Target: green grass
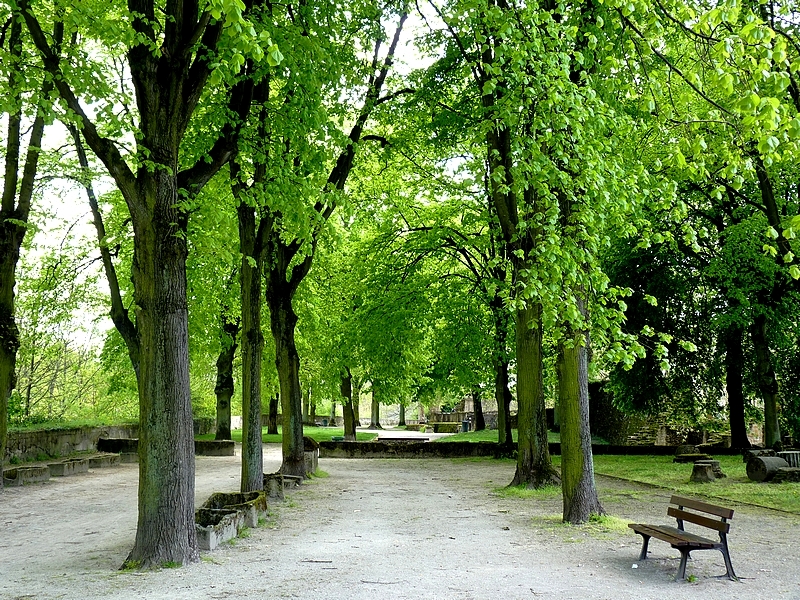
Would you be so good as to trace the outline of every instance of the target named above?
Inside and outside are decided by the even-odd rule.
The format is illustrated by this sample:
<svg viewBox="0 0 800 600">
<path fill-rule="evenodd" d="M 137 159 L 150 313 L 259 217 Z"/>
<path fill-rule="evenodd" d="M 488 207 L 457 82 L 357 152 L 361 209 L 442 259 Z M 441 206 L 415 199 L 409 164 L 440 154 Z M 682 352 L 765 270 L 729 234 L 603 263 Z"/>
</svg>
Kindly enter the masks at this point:
<svg viewBox="0 0 800 600">
<path fill-rule="evenodd" d="M 48 430 L 62 430 L 89 427 L 97 427 L 117 425 L 134 425 L 139 423 L 134 420 L 121 422 L 119 419 L 87 419 L 89 418 L 64 421 L 47 421 L 21 425 L 9 424 L 8 429 L 9 432 L 18 432 Z"/>
<path fill-rule="evenodd" d="M 452 442 L 459 441 L 480 442 L 485 441 L 498 442 L 498 434 L 497 430 L 488 430 L 474 431 L 451 435 L 434 440 L 437 442 Z M 560 443 L 560 433 L 548 431 L 548 443 Z M 515 444 L 518 438 L 518 431 L 512 428 L 512 439 Z M 605 444 L 606 442 L 600 438 L 593 437 L 593 443 L 598 444 Z"/>
<path fill-rule="evenodd" d="M 497 496 L 509 498 L 534 499 L 542 500 L 556 498 L 561 496 L 562 492 L 560 487 L 555 485 L 542 487 L 537 489 L 529 489 L 523 486 L 508 486 L 494 489 L 493 492 Z"/>
<path fill-rule="evenodd" d="M 594 455 L 594 463 L 596 473 L 662 487 L 683 495 L 702 496 L 712 499 L 746 503 L 800 514 L 800 483 L 785 483 L 777 484 L 751 482 L 746 475 L 746 467 L 740 456 L 715 456 L 727 477 L 713 482 L 704 484 L 689 482 L 693 465 L 682 463 L 672 463 L 672 456 L 642 456 Z"/>
<path fill-rule="evenodd" d="M 331 441 L 332 437 L 344 435 L 344 428 L 304 426 L 304 435 L 310 437 L 318 442 L 327 441 Z M 279 434 L 268 434 L 266 428 L 262 428 L 262 441 L 265 443 L 282 443 L 282 429 L 279 425 L 278 430 Z M 369 441 L 376 438 L 378 434 L 363 432 L 357 432 L 356 437 L 357 441 Z M 236 430 L 231 431 L 231 436 L 234 441 L 238 442 L 242 442 L 242 430 Z M 214 439 L 214 434 L 197 435 L 195 439 L 208 441 Z"/>
</svg>

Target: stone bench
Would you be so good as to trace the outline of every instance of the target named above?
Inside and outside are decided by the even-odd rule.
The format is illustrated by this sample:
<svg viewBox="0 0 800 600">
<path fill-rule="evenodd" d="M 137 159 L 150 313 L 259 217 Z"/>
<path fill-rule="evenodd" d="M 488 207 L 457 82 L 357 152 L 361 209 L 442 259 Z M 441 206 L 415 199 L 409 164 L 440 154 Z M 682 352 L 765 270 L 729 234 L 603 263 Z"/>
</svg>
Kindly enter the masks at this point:
<svg viewBox="0 0 800 600">
<path fill-rule="evenodd" d="M 88 457 L 89 464 L 89 468 L 93 469 L 117 466 L 121 463 L 120 455 L 115 453 L 104 453 Z"/>
<path fill-rule="evenodd" d="M 235 443 L 231 440 L 195 440 L 195 455 L 210 456 L 235 456 Z"/>
<path fill-rule="evenodd" d="M 47 481 L 50 477 L 50 468 L 46 465 L 37 465 L 39 466 L 18 467 L 7 469 L 3 471 L 3 479 L 4 485 L 13 486 L 20 486 L 26 484 Z"/>
<path fill-rule="evenodd" d="M 88 458 L 75 458 L 51 463 L 47 465 L 49 469 L 51 477 L 60 477 L 69 476 L 81 473 L 88 473 L 89 467 L 89 462 Z"/>
<path fill-rule="evenodd" d="M 267 500 L 264 492 L 234 493 L 223 493 L 219 492 L 211 495 L 207 501 L 195 511 L 195 523 L 198 547 L 203 550 L 213 551 L 221 544 L 238 536 L 243 527 L 257 527 L 259 518 L 265 515 L 267 510 Z"/>
<path fill-rule="evenodd" d="M 434 433 L 459 433 L 461 428 L 461 423 L 451 422 L 437 422 L 433 424 L 433 429 Z"/>
</svg>

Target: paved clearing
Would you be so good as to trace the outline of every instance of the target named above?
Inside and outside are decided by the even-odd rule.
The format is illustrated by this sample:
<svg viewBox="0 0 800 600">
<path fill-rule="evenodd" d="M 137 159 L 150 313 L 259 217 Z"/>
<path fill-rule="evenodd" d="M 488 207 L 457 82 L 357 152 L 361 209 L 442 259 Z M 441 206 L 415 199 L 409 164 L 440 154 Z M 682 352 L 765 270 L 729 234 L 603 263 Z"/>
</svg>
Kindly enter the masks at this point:
<svg viewBox="0 0 800 600">
<path fill-rule="evenodd" d="M 800 599 L 799 545 L 797 540 L 799 516 L 737 505 L 730 542 L 733 565 L 742 583 L 712 577 L 725 572 L 720 552 L 696 551 L 686 573 L 697 577 L 693 583 L 674 582 L 679 553 L 661 541 L 651 541 L 651 559 L 637 564 L 640 538 L 625 527 L 611 531 L 561 526 L 559 495 L 524 500 L 498 497 L 493 491 L 509 482 L 514 471 L 511 462 L 484 460 L 367 460 L 321 459 L 320 466 L 330 477 L 317 478 L 287 495 L 287 502 L 273 508 L 268 523 L 245 538 L 203 556 L 202 562 L 183 568 L 144 573 L 117 572 L 133 541 L 136 521 L 136 465 L 126 465 L 21 488 L 8 488 L 0 497 L 0 599 L 261 599 L 273 598 L 512 599 L 531 598 L 554 599 Z M 663 522 L 670 492 L 599 478 L 600 495 L 609 513 L 630 521 Z M 197 457 L 197 502 L 203 502 L 212 491 L 236 491 L 240 466 L 238 457 Z M 265 447 L 265 471 L 275 471 L 280 463 L 279 447 Z"/>
</svg>

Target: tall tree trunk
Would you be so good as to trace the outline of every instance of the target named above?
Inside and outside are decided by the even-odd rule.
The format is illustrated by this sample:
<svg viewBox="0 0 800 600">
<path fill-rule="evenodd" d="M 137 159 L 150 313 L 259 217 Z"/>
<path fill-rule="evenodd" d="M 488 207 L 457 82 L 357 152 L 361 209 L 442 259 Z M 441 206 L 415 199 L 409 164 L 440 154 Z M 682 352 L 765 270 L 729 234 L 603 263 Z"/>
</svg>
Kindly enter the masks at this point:
<svg viewBox="0 0 800 600">
<path fill-rule="evenodd" d="M 353 395 L 352 407 L 354 414 L 354 422 L 356 427 L 361 427 L 362 425 L 360 418 L 360 389 L 355 389 Z"/>
<path fill-rule="evenodd" d="M 513 447 L 513 440 L 511 423 L 510 406 L 512 395 L 509 389 L 509 363 L 505 360 L 495 360 L 495 397 L 498 408 L 498 443 L 503 446 L 509 449 Z"/>
<path fill-rule="evenodd" d="M 577 335 L 568 325 L 565 336 L 559 346 L 557 362 L 559 404 L 561 408 L 561 469 L 564 522 L 575 524 L 585 523 L 592 515 L 604 514 L 597 492 L 594 475 L 589 416 L 588 373 L 588 336 Z M 582 344 L 582 338 L 586 339 L 586 345 Z"/>
<path fill-rule="evenodd" d="M 750 330 L 755 352 L 757 382 L 764 404 L 764 445 L 769 448 L 773 447 L 781 439 L 778 417 L 779 395 L 779 387 L 774 369 L 766 332 L 767 322 L 766 316 L 762 314 L 756 316 Z"/>
<path fill-rule="evenodd" d="M 401 402 L 399 406 L 399 418 L 398 427 L 406 427 L 406 408 L 405 404 Z"/>
<path fill-rule="evenodd" d="M 278 393 L 270 398 L 269 405 L 269 409 L 267 423 L 268 434 L 273 435 L 278 435 L 278 417 L 279 395 Z"/>
<path fill-rule="evenodd" d="M 345 441 L 356 441 L 356 421 L 353 404 L 353 396 L 352 375 L 349 368 L 345 367 L 341 376 L 340 392 L 342 397 L 344 437 Z"/>
<path fill-rule="evenodd" d="M 331 426 L 335 426 L 336 422 L 336 406 L 337 406 L 335 401 L 331 401 L 331 408 L 329 416 L 329 425 Z"/>
<path fill-rule="evenodd" d="M 734 323 L 728 326 L 722 333 L 722 339 L 725 348 L 726 390 L 728 400 L 729 418 L 731 433 L 731 447 L 736 448 L 747 448 L 751 447 L 747 434 L 747 429 L 745 419 L 745 398 L 743 388 L 743 373 L 744 363 L 743 340 L 744 332 L 741 326 Z"/>
<path fill-rule="evenodd" d="M 509 389 L 509 362 L 507 356 L 508 337 L 507 314 L 502 298 L 497 294 L 490 300 L 490 308 L 492 312 L 494 324 L 494 356 L 493 363 L 495 374 L 494 394 L 498 412 L 498 443 L 510 451 L 513 445 L 510 409 L 512 395 Z"/>
<path fill-rule="evenodd" d="M 483 413 L 482 402 L 481 396 L 482 396 L 481 390 L 476 388 L 472 393 L 475 428 L 475 431 L 481 431 L 486 429 L 485 421 Z"/>
<path fill-rule="evenodd" d="M 310 409 L 310 388 L 308 394 L 301 394 L 302 398 L 302 409 L 303 421 L 304 425 L 311 424 Z"/>
<path fill-rule="evenodd" d="M 146 187 L 155 191 L 153 219 L 134 219 L 134 254 L 133 277 L 137 310 L 136 319 L 141 346 L 139 392 L 140 416 L 139 441 L 139 513 L 136 540 L 125 563 L 151 567 L 172 563 L 182 564 L 199 560 L 194 520 L 195 461 L 188 356 L 188 313 L 186 303 L 186 239 L 174 225 L 184 219 L 175 211 L 180 202 L 176 183 L 177 157 L 173 157 L 171 169 L 157 169 Z"/>
<path fill-rule="evenodd" d="M 372 385 L 371 402 L 371 415 L 369 429 L 383 429 L 380 423 L 380 404 L 379 397 L 376 391 L 377 384 L 374 381 Z"/>
<path fill-rule="evenodd" d="M 216 362 L 217 374 L 215 390 L 216 400 L 216 427 L 215 440 L 231 440 L 231 401 L 234 391 L 233 364 L 237 346 L 237 339 L 239 331 L 239 320 L 229 320 L 223 313 L 222 318 L 222 332 L 221 339 L 222 347 Z"/>
<path fill-rule="evenodd" d="M 242 492 L 258 491 L 263 489 L 263 456 L 261 418 L 261 368 L 264 342 L 261 323 L 263 252 L 260 233 L 256 229 L 255 209 L 241 199 L 237 209 L 240 245 L 240 251 L 242 255 L 240 271 L 242 362 L 242 414 L 243 420 L 241 478 L 240 486 Z"/>
<path fill-rule="evenodd" d="M 313 390 L 311 386 L 309 386 L 307 394 L 307 400 L 309 408 L 309 423 L 313 426 L 316 422 L 316 400 L 313 394 Z"/>
<path fill-rule="evenodd" d="M 7 441 L 8 401 L 16 383 L 15 373 L 17 352 L 19 348 L 19 333 L 14 317 L 14 291 L 16 266 L 19 256 L 19 245 L 16 238 L 18 234 L 21 244 L 21 237 L 24 233 L 24 229 L 5 220 L 0 213 L 0 474 L 2 472 L 6 451 Z M 23 229 L 15 234 L 10 229 Z M 0 477 L 0 490 L 3 486 L 2 476 Z"/>
<path fill-rule="evenodd" d="M 518 419 L 518 455 L 516 472 L 510 485 L 524 485 L 529 488 L 536 488 L 560 483 L 560 479 L 551 462 L 548 445 L 543 384 L 541 304 L 530 304 L 527 306 L 518 308 L 516 312 L 517 384 Z"/>
<path fill-rule="evenodd" d="M 281 293 L 282 287 L 278 285 L 268 286 L 267 295 L 270 313 L 271 328 L 276 350 L 276 367 L 279 379 L 282 417 L 282 442 L 283 460 L 280 471 L 285 474 L 306 477 L 305 469 L 302 419 L 302 393 L 299 380 L 300 363 L 295 341 L 295 329 L 298 318 L 292 307 L 291 296 Z"/>
</svg>

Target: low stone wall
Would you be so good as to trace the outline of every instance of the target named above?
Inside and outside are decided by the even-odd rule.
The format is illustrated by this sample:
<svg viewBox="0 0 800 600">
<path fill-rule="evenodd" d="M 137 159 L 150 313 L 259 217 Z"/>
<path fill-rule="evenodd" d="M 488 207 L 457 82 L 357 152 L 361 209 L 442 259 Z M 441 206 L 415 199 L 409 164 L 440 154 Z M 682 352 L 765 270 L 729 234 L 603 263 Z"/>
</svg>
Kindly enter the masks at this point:
<svg viewBox="0 0 800 600">
<path fill-rule="evenodd" d="M 16 432 L 8 432 L 7 447 L 5 461 L 7 465 L 14 458 L 19 461 L 34 460 L 43 456 L 50 457 L 56 457 L 67 456 L 72 453 L 93 450 L 97 447 L 97 443 L 100 438 L 133 438 L 138 437 L 138 425 L 124 425 L 120 426 L 88 427 L 52 430 L 43 430 Z"/>
<path fill-rule="evenodd" d="M 467 457 L 499 457 L 508 456 L 496 442 L 437 442 L 433 443 L 407 442 L 320 442 L 320 457 L 325 458 L 444 458 Z M 598 455 L 606 454 L 621 455 L 648 455 L 671 456 L 675 454 L 676 446 L 639 446 L 593 445 L 593 454 Z M 739 450 L 716 447 L 708 451 L 721 455 L 731 455 L 740 454 Z M 549 450 L 551 455 L 561 455 L 560 443 L 550 443 Z"/>
<path fill-rule="evenodd" d="M 501 453 L 498 444 L 491 442 L 445 442 L 439 443 L 404 442 L 320 442 L 320 458 L 438 458 L 461 457 L 499 457 Z"/>
</svg>

